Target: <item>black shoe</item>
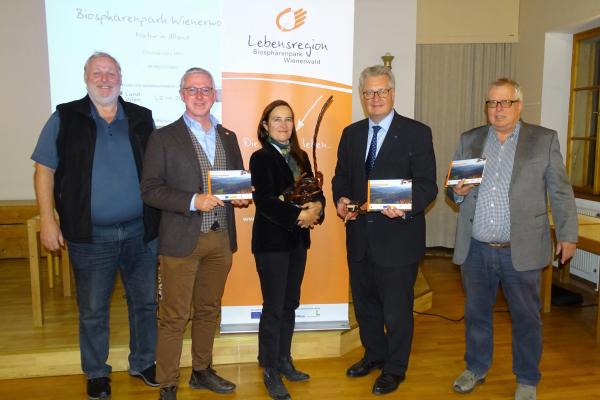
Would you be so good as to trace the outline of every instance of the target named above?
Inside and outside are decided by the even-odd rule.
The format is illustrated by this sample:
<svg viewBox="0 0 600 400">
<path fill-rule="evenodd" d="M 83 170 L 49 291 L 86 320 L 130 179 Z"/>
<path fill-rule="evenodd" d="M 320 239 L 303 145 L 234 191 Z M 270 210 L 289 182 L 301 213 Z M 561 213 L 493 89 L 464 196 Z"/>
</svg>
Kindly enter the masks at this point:
<svg viewBox="0 0 600 400">
<path fill-rule="evenodd" d="M 279 359 L 278 371 L 290 381 L 305 381 L 310 379 L 310 375 L 304 372 L 297 370 L 293 364 L 291 357 L 287 357 Z"/>
<path fill-rule="evenodd" d="M 159 400 L 176 400 L 176 394 L 177 388 L 174 386 L 170 387 L 161 388 L 160 391 L 160 395 Z"/>
<path fill-rule="evenodd" d="M 130 369 L 129 372 L 130 376 L 135 377 L 140 379 L 147 385 L 151 387 L 157 387 L 160 385 L 156 381 L 155 374 L 156 376 L 156 365 L 154 364 L 140 372 Z"/>
<path fill-rule="evenodd" d="M 289 393 L 285 387 L 282 381 L 281 376 L 278 370 L 274 368 L 265 368 L 263 375 L 263 380 L 270 397 L 275 400 L 291 400 Z"/>
<path fill-rule="evenodd" d="M 345 372 L 348 377 L 360 377 L 365 376 L 375 369 L 382 369 L 384 362 L 382 361 L 368 361 L 363 357 L 361 360 L 354 364 Z"/>
<path fill-rule="evenodd" d="M 405 378 L 405 374 L 398 375 L 382 372 L 381 374 L 375 381 L 372 391 L 373 394 L 385 394 L 390 393 L 396 390 L 401 382 L 403 382 Z"/>
<path fill-rule="evenodd" d="M 108 377 L 102 377 L 98 378 L 87 379 L 87 391 L 88 399 L 91 400 L 109 399 L 111 395 L 110 380 Z"/>
<path fill-rule="evenodd" d="M 207 369 L 200 371 L 193 370 L 189 383 L 190 387 L 194 389 L 207 389 L 217 393 L 221 393 L 221 394 L 233 392 L 237 388 L 235 384 L 220 377 L 216 373 L 216 371 L 209 367 Z"/>
</svg>

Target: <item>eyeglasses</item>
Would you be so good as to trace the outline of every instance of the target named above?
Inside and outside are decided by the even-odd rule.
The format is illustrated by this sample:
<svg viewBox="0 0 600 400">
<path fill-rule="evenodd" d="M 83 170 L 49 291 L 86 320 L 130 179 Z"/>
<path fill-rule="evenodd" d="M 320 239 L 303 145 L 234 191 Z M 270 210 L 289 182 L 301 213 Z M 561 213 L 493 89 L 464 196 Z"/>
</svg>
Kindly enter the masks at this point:
<svg viewBox="0 0 600 400">
<path fill-rule="evenodd" d="M 364 98 L 366 99 L 370 99 L 374 98 L 376 93 L 380 98 L 386 98 L 391 90 L 393 89 L 391 88 L 386 88 L 388 89 L 369 90 L 365 91 L 362 93 Z"/>
<path fill-rule="evenodd" d="M 186 87 L 181 89 L 186 92 L 188 95 L 193 96 L 197 96 L 195 95 L 200 94 L 203 96 L 208 96 L 212 93 L 214 89 L 210 87 L 203 87 L 199 88 L 195 87 Z"/>
<path fill-rule="evenodd" d="M 519 102 L 521 100 L 487 100 L 485 103 L 487 108 L 495 108 L 499 105 L 503 108 L 508 108 L 512 107 L 513 103 Z"/>
</svg>

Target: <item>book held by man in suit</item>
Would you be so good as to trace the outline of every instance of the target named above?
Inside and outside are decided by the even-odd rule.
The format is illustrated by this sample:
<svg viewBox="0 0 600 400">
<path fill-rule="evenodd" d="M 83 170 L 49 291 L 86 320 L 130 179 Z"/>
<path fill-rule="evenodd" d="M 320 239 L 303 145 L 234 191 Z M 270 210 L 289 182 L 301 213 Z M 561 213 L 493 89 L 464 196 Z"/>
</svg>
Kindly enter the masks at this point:
<svg viewBox="0 0 600 400">
<path fill-rule="evenodd" d="M 367 211 L 380 211 L 386 208 L 396 208 L 402 210 L 412 210 L 412 181 L 403 179 L 385 179 L 381 180 L 368 180 L 368 195 L 367 202 L 368 204 Z"/>
</svg>

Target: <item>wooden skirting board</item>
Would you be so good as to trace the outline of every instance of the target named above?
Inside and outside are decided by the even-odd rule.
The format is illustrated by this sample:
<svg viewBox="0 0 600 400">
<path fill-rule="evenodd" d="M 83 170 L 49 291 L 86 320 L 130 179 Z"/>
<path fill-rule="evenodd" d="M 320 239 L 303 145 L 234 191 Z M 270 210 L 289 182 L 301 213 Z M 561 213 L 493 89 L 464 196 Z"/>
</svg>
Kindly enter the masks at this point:
<svg viewBox="0 0 600 400">
<path fill-rule="evenodd" d="M 49 349 L 43 352 L 33 353 L 22 352 L 17 354 L 0 355 L 0 379 L 8 379 L 32 377 L 81 374 L 79 348 L 69 348 L 67 349 Z M 358 327 L 354 323 L 352 328 L 344 331 L 318 331 L 298 332 L 294 334 L 292 353 L 295 359 L 339 357 L 361 346 Z M 256 333 L 248 334 L 223 334 L 215 338 L 214 351 L 214 364 L 252 363 L 257 362 L 258 344 Z M 423 312 L 431 308 L 433 295 L 423 275 L 420 271 L 415 288 L 415 311 Z M 109 363 L 115 371 L 126 371 L 128 367 L 127 358 L 130 350 L 127 345 L 111 346 L 109 358 Z M 181 364 L 182 368 L 191 366 L 191 339 L 185 339 L 183 345 Z"/>
</svg>

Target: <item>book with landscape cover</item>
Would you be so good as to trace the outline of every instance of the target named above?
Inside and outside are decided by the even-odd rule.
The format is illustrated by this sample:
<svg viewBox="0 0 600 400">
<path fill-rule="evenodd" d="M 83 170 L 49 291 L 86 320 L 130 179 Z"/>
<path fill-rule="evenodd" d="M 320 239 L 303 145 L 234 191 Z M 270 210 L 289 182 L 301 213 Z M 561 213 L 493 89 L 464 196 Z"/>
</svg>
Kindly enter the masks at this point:
<svg viewBox="0 0 600 400">
<path fill-rule="evenodd" d="M 208 192 L 213 195 L 224 201 L 242 199 L 252 199 L 251 172 L 244 170 L 210 170 L 208 178 Z"/>
<path fill-rule="evenodd" d="M 368 197 L 367 202 L 368 204 L 367 211 L 380 211 L 386 208 L 394 208 L 402 210 L 412 210 L 412 181 L 403 179 L 386 179 L 382 180 L 368 180 Z"/>
<path fill-rule="evenodd" d="M 449 167 L 445 185 L 447 187 L 457 185 L 460 181 L 464 179 L 464 184 L 472 184 L 479 185 L 483 179 L 486 160 L 485 158 L 474 158 L 476 159 L 455 160 L 451 162 Z"/>
</svg>

